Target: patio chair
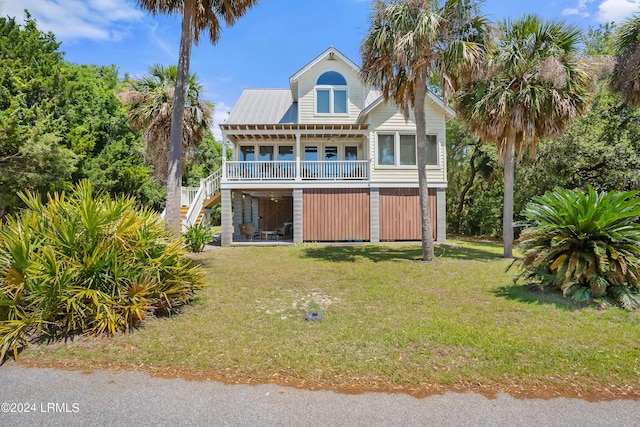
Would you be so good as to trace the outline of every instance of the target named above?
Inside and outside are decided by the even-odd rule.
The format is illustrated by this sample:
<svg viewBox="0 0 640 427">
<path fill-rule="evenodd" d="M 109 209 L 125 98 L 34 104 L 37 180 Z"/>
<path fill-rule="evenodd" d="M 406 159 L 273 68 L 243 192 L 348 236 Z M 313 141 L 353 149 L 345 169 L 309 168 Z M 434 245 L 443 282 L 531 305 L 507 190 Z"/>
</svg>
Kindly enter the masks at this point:
<svg viewBox="0 0 640 427">
<path fill-rule="evenodd" d="M 280 227 L 275 230 L 277 238 L 288 238 L 292 237 L 293 225 L 291 222 L 286 222 Z"/>
<path fill-rule="evenodd" d="M 248 224 L 240 224 L 240 231 L 242 236 L 244 236 L 245 240 L 248 239 L 252 241 L 253 241 L 254 238 L 261 238 L 261 231 L 258 229 Z"/>
</svg>

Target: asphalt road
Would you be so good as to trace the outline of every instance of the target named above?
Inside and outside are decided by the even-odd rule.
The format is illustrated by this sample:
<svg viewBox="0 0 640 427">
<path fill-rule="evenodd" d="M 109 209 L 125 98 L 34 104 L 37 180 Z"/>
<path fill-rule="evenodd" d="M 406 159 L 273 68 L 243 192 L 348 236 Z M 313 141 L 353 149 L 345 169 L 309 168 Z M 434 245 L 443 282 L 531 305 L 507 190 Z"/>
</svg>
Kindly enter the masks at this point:
<svg viewBox="0 0 640 427">
<path fill-rule="evenodd" d="M 69 371 L 21 367 L 14 364 L 0 366 L 0 426 L 206 426 L 538 426 L 640 426 L 640 401 L 621 400 L 591 403 L 582 400 L 561 398 L 518 400 L 503 394 L 492 400 L 475 393 L 451 393 L 419 399 L 410 396 L 373 393 L 346 395 L 328 391 L 305 391 L 274 385 L 249 386 L 245 385 L 225 385 L 211 381 L 187 381 L 180 379 L 151 378 L 148 374 L 113 371 Z"/>
</svg>

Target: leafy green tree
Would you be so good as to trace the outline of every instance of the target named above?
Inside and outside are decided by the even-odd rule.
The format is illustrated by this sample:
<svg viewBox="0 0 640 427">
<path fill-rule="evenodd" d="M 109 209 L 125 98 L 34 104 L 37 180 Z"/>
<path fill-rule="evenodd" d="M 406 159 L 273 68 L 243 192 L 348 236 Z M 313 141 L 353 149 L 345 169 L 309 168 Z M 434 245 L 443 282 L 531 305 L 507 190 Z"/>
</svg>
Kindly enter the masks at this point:
<svg viewBox="0 0 640 427">
<path fill-rule="evenodd" d="M 497 42 L 483 73 L 476 74 L 479 78 L 467 85 L 460 91 L 456 101 L 457 110 L 473 131 L 486 142 L 496 142 L 504 167 L 504 195 L 503 228 L 504 258 L 512 258 L 514 178 L 516 150 L 520 155 L 527 149 L 533 156 L 541 137 L 560 135 L 569 122 L 585 113 L 590 103 L 588 76 L 580 67 L 575 58 L 581 30 L 558 21 L 544 22 L 534 16 L 528 15 L 518 20 L 503 22 L 498 28 Z"/>
<path fill-rule="evenodd" d="M 479 236 L 495 236 L 501 233 L 500 223 L 501 209 L 501 196 L 503 188 L 501 184 L 502 174 L 495 147 L 482 144 L 478 137 L 471 133 L 465 123 L 457 117 L 447 122 L 447 157 L 448 187 L 447 208 L 448 232 L 456 234 Z"/>
<path fill-rule="evenodd" d="M 596 27 L 589 27 L 586 34 L 583 37 L 584 48 L 582 52 L 583 55 L 592 56 L 603 56 L 601 55 L 611 56 L 615 55 L 615 40 L 614 36 L 616 27 L 615 23 L 611 22 L 609 23 L 601 24 Z"/>
<path fill-rule="evenodd" d="M 522 176 L 518 177 L 519 194 L 523 198 L 521 206 L 534 196 L 543 194 L 558 186 L 571 189 L 593 187 L 598 191 L 626 191 L 640 188 L 640 109 L 632 109 L 627 105 L 622 103 L 615 94 L 602 89 L 597 96 L 589 113 L 569 126 L 562 137 L 542 141 L 536 157 L 522 164 Z"/>
<path fill-rule="evenodd" d="M 52 34 L 44 34 L 37 29 L 35 21 L 28 14 L 23 28 L 12 18 L 0 18 L 0 85 L 0 218 L 17 203 L 16 190 L 23 189 L 45 191 L 65 188 L 76 166 L 77 156 L 63 144 L 65 124 L 58 114 L 64 82 L 62 55 L 57 50 L 59 46 Z"/>
<path fill-rule="evenodd" d="M 140 137 L 128 124 L 122 104 L 114 92 L 120 84 L 116 67 L 100 67 L 67 63 L 63 58 L 53 34 L 39 31 L 34 20 L 27 14 L 26 23 L 21 27 L 12 19 L 0 19 L 0 115 L 0 218 L 9 211 L 22 203 L 16 195 L 18 191 L 33 190 L 41 193 L 70 188 L 74 182 L 90 177 L 97 188 L 119 193 L 123 191 L 136 196 L 144 203 L 154 203 L 163 198 L 158 186 L 150 177 L 150 170 L 144 164 L 140 148 L 142 144 Z"/>
<path fill-rule="evenodd" d="M 199 179 L 208 177 L 222 167 L 222 144 L 218 143 L 210 132 L 206 132 L 202 141 L 190 154 L 187 158 L 187 166 L 183 178 L 184 185 L 191 187 L 199 186 Z M 232 155 L 231 150 L 227 150 L 228 161 Z"/>
<path fill-rule="evenodd" d="M 391 100 L 403 111 L 405 118 L 409 119 L 409 110 L 413 111 L 416 124 L 417 159 L 422 227 L 422 248 L 424 261 L 431 261 L 434 257 L 434 245 L 429 211 L 428 185 L 426 171 L 427 156 L 425 104 L 429 81 L 436 75 L 441 76 L 441 87 L 444 94 L 456 89 L 458 79 L 470 70 L 484 54 L 481 35 L 485 33 L 485 20 L 479 13 L 479 4 L 470 0 L 448 0 L 443 2 L 426 0 L 408 0 L 404 1 L 380 1 L 375 4 L 368 33 L 363 40 L 361 50 L 363 62 L 362 77 L 365 82 L 380 88 L 386 100 Z"/>
<path fill-rule="evenodd" d="M 182 28 L 173 105 L 185 105 L 189 76 L 189 69 L 192 44 L 199 42 L 200 33 L 207 30 L 212 44 L 218 43 L 223 21 L 227 26 L 232 26 L 236 20 L 245 14 L 259 0 L 137 0 L 138 5 L 153 14 L 182 14 Z M 176 233 L 180 232 L 180 216 L 182 173 L 182 167 L 183 119 L 184 109 L 177 108 L 172 110 L 167 181 L 167 223 L 174 229 Z"/>
<path fill-rule="evenodd" d="M 140 202 L 153 205 L 160 209 L 160 203 L 164 195 L 159 183 L 151 177 L 152 169 L 144 164 L 144 146 L 139 134 L 130 127 L 123 106 L 116 93 L 122 86 L 115 66 L 106 67 L 102 66 L 78 65 L 66 63 L 64 69 L 67 83 L 65 87 L 64 96 L 63 116 L 67 125 L 65 145 L 81 158 L 73 181 L 89 178 L 97 189 L 108 191 L 113 194 L 125 194 L 134 195 Z"/>
</svg>

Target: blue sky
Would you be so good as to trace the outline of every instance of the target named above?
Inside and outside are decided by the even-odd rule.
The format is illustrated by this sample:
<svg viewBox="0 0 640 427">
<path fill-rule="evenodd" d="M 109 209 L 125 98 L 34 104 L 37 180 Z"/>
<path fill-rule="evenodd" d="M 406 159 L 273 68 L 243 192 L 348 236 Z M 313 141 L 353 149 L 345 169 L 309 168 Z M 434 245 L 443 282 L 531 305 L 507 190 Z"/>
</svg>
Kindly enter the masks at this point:
<svg viewBox="0 0 640 427">
<path fill-rule="evenodd" d="M 218 125 L 224 120 L 244 88 L 287 88 L 289 77 L 320 53 L 332 45 L 355 62 L 360 64 L 359 45 L 368 28 L 370 0 L 262 0 L 232 27 L 224 29 L 217 45 L 211 46 L 205 33 L 200 44 L 193 49 L 191 67 L 205 87 L 204 97 L 216 105 L 214 133 L 219 135 Z M 36 19 L 41 30 L 54 32 L 67 61 L 79 63 L 105 65 L 116 64 L 122 76 L 126 71 L 134 76 L 142 76 L 150 65 L 157 63 L 167 65 L 177 63 L 180 28 L 179 17 L 152 16 L 138 9 L 135 0 L 0 0 L 0 16 L 15 16 L 21 22 L 26 8 Z M 640 0 L 560 0 L 538 1 L 489 0 L 484 3 L 483 12 L 495 20 L 519 17 L 527 13 L 534 13 L 546 18 L 558 18 L 585 28 L 612 21 L 620 22 L 640 9 Z"/>
</svg>

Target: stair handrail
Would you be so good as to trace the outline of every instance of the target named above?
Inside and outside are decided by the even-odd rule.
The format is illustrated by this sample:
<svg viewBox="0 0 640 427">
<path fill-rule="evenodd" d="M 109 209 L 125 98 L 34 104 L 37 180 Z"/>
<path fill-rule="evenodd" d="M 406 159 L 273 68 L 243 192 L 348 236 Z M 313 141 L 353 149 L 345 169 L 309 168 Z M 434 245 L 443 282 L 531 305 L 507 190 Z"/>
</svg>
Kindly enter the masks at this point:
<svg viewBox="0 0 640 427">
<path fill-rule="evenodd" d="M 182 231 L 186 233 L 188 226 L 194 226 L 203 207 L 205 200 L 220 189 L 220 184 L 222 173 L 222 169 L 218 169 L 206 178 L 201 179 L 199 187 L 187 212 L 183 218 L 182 223 Z"/>
</svg>

